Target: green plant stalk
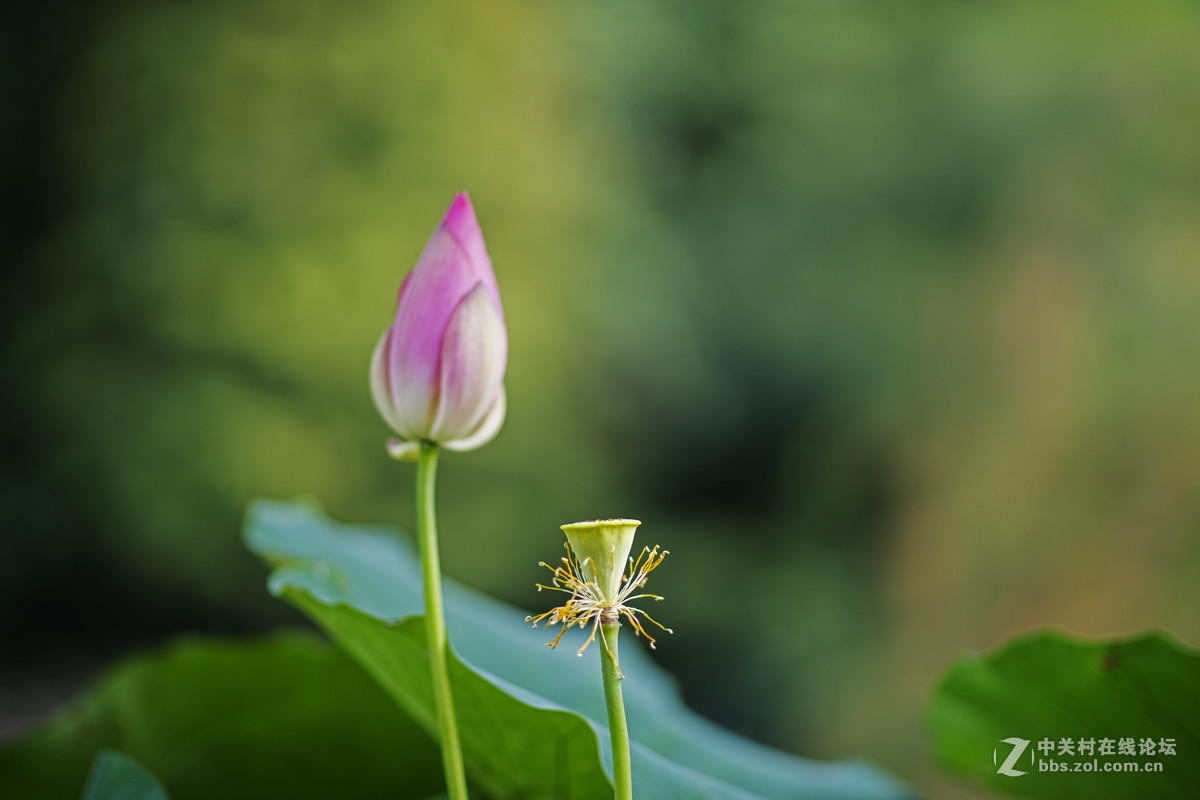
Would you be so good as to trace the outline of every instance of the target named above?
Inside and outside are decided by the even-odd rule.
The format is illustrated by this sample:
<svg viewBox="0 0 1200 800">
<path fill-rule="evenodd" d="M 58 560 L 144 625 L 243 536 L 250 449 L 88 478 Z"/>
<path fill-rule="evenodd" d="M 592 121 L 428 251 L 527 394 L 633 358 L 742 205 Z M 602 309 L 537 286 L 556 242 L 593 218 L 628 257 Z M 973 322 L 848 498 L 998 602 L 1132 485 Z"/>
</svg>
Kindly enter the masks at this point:
<svg viewBox="0 0 1200 800">
<path fill-rule="evenodd" d="M 423 578 L 426 625 L 433 694 L 441 748 L 448 800 L 468 800 L 464 765 L 447 666 L 447 637 L 444 616 L 435 511 L 435 491 L 438 444 L 422 441 L 418 457 L 416 481 L 416 505 L 418 536 Z"/>
<path fill-rule="evenodd" d="M 621 676 L 617 666 L 617 642 L 620 626 L 620 622 L 602 623 L 604 643 L 607 648 L 602 647 L 600 654 L 613 761 L 614 800 L 633 800 L 629 737 L 621 687 Z"/>
</svg>

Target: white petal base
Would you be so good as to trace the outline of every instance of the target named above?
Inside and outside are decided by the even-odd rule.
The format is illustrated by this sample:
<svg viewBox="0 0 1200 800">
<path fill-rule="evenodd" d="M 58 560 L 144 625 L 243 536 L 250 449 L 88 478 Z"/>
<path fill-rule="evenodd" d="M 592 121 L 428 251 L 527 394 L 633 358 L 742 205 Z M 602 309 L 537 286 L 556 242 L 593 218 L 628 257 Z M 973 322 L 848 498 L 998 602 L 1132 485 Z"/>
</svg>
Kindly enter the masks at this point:
<svg viewBox="0 0 1200 800">
<path fill-rule="evenodd" d="M 504 421 L 506 413 L 506 392 L 502 385 L 500 391 L 484 418 L 474 430 L 464 438 L 445 442 L 443 447 L 456 451 L 469 451 L 482 446 L 492 440 L 498 433 Z"/>
<path fill-rule="evenodd" d="M 421 444 L 417 441 L 406 441 L 395 438 L 392 438 L 387 441 L 386 448 L 389 456 L 395 460 L 416 462 L 418 459 Z"/>
</svg>

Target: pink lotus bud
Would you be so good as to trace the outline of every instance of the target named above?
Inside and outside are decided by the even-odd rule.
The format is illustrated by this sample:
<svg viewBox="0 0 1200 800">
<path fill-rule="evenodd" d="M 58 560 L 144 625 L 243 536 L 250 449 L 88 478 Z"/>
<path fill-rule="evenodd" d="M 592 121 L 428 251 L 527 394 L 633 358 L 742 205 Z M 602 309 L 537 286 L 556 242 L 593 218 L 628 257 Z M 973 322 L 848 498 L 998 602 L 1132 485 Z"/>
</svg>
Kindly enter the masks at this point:
<svg viewBox="0 0 1200 800">
<path fill-rule="evenodd" d="M 374 402 L 382 417 L 402 439 L 389 441 L 389 451 L 395 458 L 414 458 L 422 439 L 456 450 L 469 450 L 484 445 L 496 435 L 504 420 L 506 404 L 503 383 L 507 359 L 507 334 L 496 280 L 474 210 L 465 192 L 457 196 L 428 242 L 417 263 L 400 287 L 395 320 L 382 336 L 374 352 L 371 367 L 371 388 Z"/>
</svg>

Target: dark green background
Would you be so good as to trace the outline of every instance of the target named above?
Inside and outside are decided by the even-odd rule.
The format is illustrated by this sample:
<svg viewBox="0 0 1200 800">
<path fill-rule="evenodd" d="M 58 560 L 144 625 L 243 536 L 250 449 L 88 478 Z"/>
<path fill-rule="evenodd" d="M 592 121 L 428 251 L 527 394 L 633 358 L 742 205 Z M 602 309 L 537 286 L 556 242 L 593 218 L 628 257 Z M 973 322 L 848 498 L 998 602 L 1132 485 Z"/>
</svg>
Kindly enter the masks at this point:
<svg viewBox="0 0 1200 800">
<path fill-rule="evenodd" d="M 1034 625 L 1055 624 L 1090 635 L 1164 626 L 1194 644 L 1200 627 L 1193 577 L 1200 566 L 1200 322 L 1200 7 L 1190 2 L 947 3 L 693 2 L 129 2 L 11 3 L 2 14 L 3 291 L 0 295 L 0 605 L 0 716 L 8 729 L 56 701 L 103 659 L 178 631 L 252 631 L 296 617 L 262 590 L 263 570 L 237 539 L 243 505 L 251 496 L 317 495 L 338 519 L 410 524 L 412 467 L 388 462 L 365 380 L 370 351 L 391 314 L 395 291 L 455 192 L 470 190 L 496 266 L 510 331 L 509 418 L 499 438 L 480 452 L 443 459 L 440 492 L 446 572 L 524 607 L 542 609 L 537 562 L 558 557 L 561 522 L 621 514 L 645 521 L 639 540 L 673 551 L 654 578 L 661 619 L 676 630 L 656 651 L 695 707 L 735 729 L 808 756 L 868 755 L 930 789 L 919 712 L 938 672 L 957 655 Z"/>
</svg>

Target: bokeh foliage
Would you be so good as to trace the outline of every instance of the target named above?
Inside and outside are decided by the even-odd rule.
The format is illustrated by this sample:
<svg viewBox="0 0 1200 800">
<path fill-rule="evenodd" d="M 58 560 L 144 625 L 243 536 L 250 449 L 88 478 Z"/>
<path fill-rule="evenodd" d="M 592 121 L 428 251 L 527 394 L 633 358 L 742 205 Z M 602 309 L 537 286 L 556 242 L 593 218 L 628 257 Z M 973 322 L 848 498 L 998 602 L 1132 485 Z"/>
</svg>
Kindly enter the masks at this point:
<svg viewBox="0 0 1200 800">
<path fill-rule="evenodd" d="M 558 553 L 558 523 L 623 513 L 645 520 L 644 534 L 673 551 L 659 581 L 676 635 L 658 651 L 695 705 L 731 725 L 808 755 L 873 754 L 908 776 L 920 771 L 919 709 L 937 671 L 965 648 L 986 646 L 1019 629 L 1048 622 L 1095 635 L 1161 625 L 1200 641 L 1200 609 L 1191 580 L 1200 564 L 1200 372 L 1200 291 L 1199 8 L 1176 0 L 1026 4 L 633 3 L 298 1 L 122 2 L 17 4 L 5 12 L 3 166 L 13 212 L 4 216 L 3 375 L 0 578 L 6 673 L 97 658 L 177 628 L 251 629 L 281 618 L 236 535 L 245 498 L 313 493 L 343 520 L 410 520 L 410 472 L 382 457 L 383 430 L 366 395 L 366 363 L 400 281 L 455 190 L 470 190 L 496 264 L 510 329 L 509 420 L 499 439 L 475 455 L 445 459 L 440 497 L 449 574 L 529 608 L 537 563 Z"/>
<path fill-rule="evenodd" d="M 1200 701 L 1200 652 L 1180 647 L 1175 640 L 1160 633 L 1085 643 L 1052 630 L 1019 637 L 981 658 L 976 654 L 960 659 L 943 675 L 929 704 L 927 719 L 931 747 L 939 762 L 976 787 L 985 787 L 1006 795 L 1053 800 L 1063 796 L 1168 799 L 1190 795 L 1200 778 L 1200 761 L 1188 755 L 1200 748 L 1197 712 Z M 998 774 L 997 766 L 1012 757 L 1009 771 L 1023 774 Z M 1028 743 L 1020 753 L 1008 749 L 1023 739 Z"/>
<path fill-rule="evenodd" d="M 313 634 L 289 632 L 250 642 L 194 638 L 130 658 L 108 669 L 102 679 L 28 735 L 0 749 L 0 767 L 7 795 L 28 800 L 79 797 L 85 784 L 96 784 L 97 758 L 113 748 L 131 756 L 162 785 L 173 800 L 225 797 L 236 800 L 270 797 L 316 798 L 345 795 L 364 798 L 395 798 L 402 788 L 404 798 L 432 797 L 443 788 L 438 747 L 416 723 L 396 709 L 384 691 L 346 655 Z M 127 776 L 131 769 L 108 769 L 110 780 Z"/>
</svg>

